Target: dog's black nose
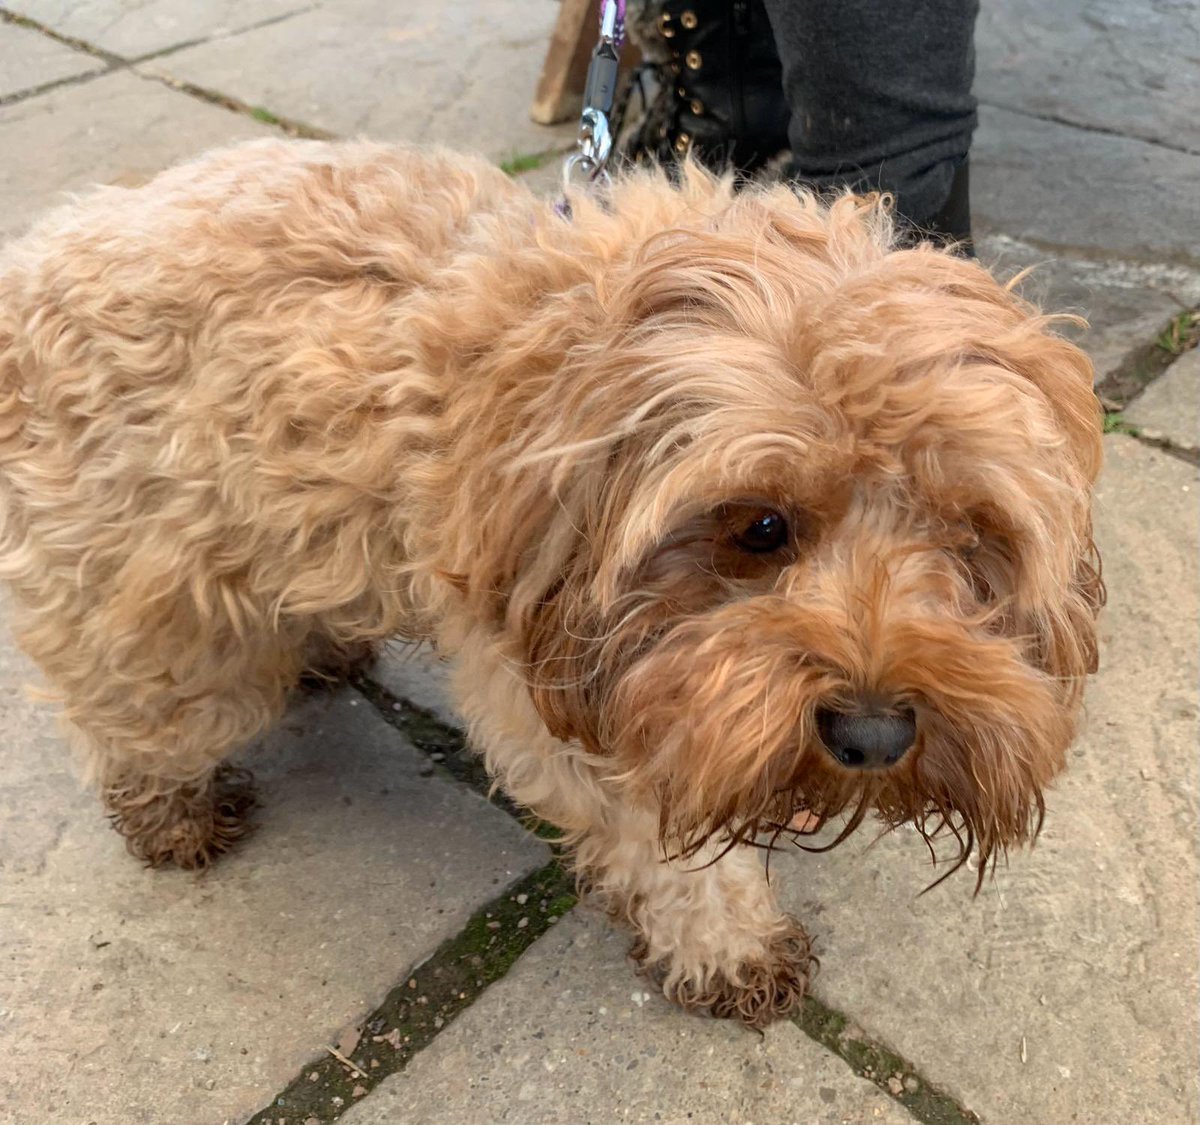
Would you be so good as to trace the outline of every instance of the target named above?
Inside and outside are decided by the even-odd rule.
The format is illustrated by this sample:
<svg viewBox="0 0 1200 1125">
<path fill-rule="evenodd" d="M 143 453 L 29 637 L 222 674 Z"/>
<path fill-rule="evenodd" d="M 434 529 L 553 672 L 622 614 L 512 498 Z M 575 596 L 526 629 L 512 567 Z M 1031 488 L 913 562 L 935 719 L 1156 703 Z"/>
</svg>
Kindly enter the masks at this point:
<svg viewBox="0 0 1200 1125">
<path fill-rule="evenodd" d="M 898 762 L 914 742 L 916 733 L 915 713 L 907 707 L 886 711 L 875 709 L 845 712 L 821 708 L 816 713 L 818 732 L 826 748 L 844 766 L 854 769 L 881 769 Z"/>
</svg>

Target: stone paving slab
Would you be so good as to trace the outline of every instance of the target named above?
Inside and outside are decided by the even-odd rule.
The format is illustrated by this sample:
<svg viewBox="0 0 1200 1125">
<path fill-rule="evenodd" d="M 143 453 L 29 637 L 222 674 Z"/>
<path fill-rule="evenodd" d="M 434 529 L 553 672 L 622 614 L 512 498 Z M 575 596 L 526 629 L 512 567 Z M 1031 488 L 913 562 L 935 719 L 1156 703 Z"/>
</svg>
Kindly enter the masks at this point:
<svg viewBox="0 0 1200 1125">
<path fill-rule="evenodd" d="M 399 698 L 408 700 L 435 714 L 441 721 L 461 730 L 465 723 L 452 701 L 448 684 L 449 666 L 427 646 L 396 642 L 388 645 L 370 672 L 371 679 Z"/>
<path fill-rule="evenodd" d="M 774 1025 L 762 1036 L 732 1024 L 683 1014 L 637 976 L 626 956 L 630 938 L 590 909 L 578 908 L 526 953 L 511 972 L 410 1063 L 342 1117 L 344 1125 L 452 1125 L 511 1122 L 523 1125 L 629 1122 L 802 1122 L 806 1125 L 878 1123 L 911 1125 L 907 1111 L 790 1023 Z"/>
<path fill-rule="evenodd" d="M 0 23 L 0 100 L 55 82 L 103 70 L 105 65 L 102 61 L 85 53 L 74 50 L 34 30 L 12 24 Z"/>
<path fill-rule="evenodd" d="M 981 4 L 976 31 L 977 71 L 975 91 L 982 101 L 1121 133 L 1200 153 L 1200 2 L 1196 0 L 1155 0 L 1134 4 L 1124 0 L 1007 0 L 1001 4 Z"/>
<path fill-rule="evenodd" d="M 1098 381 L 1125 361 L 1132 351 L 1157 338 L 1170 318 L 1180 311 L 1181 304 L 1200 303 L 1200 271 L 1181 266 L 1084 259 L 1043 251 L 1002 234 L 981 236 L 976 246 L 981 260 L 1002 280 L 1008 280 L 1029 267 L 1032 271 L 1018 290 L 1045 311 L 1082 315 L 1089 321 L 1085 329 L 1063 323 L 1057 330 L 1080 343 L 1093 359 Z"/>
<path fill-rule="evenodd" d="M 273 129 L 254 120 L 198 100 L 125 70 L 0 108 L 0 240 L 19 233 L 39 213 L 65 200 L 65 193 L 98 184 L 137 185 L 174 162 L 216 146 L 275 133 Z"/>
<path fill-rule="evenodd" d="M 0 990 L 0 1122 L 217 1124 L 253 1113 L 441 941 L 459 930 L 474 909 L 547 859 L 546 849 L 476 794 L 439 776 L 355 692 L 304 697 L 248 763 L 255 767 L 263 803 L 256 833 L 206 875 L 142 869 L 102 818 L 98 802 L 73 779 L 49 712 L 26 701 L 17 686 L 30 672 L 6 639 L 0 646 L 0 732 L 7 750 L 0 762 L 0 956 L 5 966 Z"/>
<path fill-rule="evenodd" d="M 558 6 L 550 0 L 501 0 L 483 5 L 418 3 L 414 0 L 356 0 L 318 8 L 276 25 L 183 51 L 155 63 L 155 69 L 344 136 L 368 135 L 377 140 L 440 143 L 482 152 L 496 160 L 570 144 L 575 136 L 575 125 L 539 126 L 529 120 L 528 110 Z"/>
<path fill-rule="evenodd" d="M 1193 348 L 1175 360 L 1164 374 L 1142 392 L 1124 412 L 1125 419 L 1142 430 L 1147 436 L 1164 438 L 1179 446 L 1192 449 L 1200 449 L 1200 349 Z"/>
<path fill-rule="evenodd" d="M 972 212 L 981 233 L 997 232 L 1045 246 L 1113 258 L 1137 258 L 1200 265 L 1200 243 L 1195 235 L 1200 218 L 1200 155 L 1174 151 L 1136 139 L 1090 132 L 1008 111 L 983 106 L 971 153 Z"/>
<path fill-rule="evenodd" d="M 207 0 L 22 0 L 12 0 L 10 8 L 62 34 L 88 43 L 125 58 L 133 58 L 209 37 L 231 34 L 312 7 L 312 0 Z"/>
<path fill-rule="evenodd" d="M 1072 767 L 1049 797 L 1045 831 L 1033 852 L 1016 854 L 973 901 L 973 876 L 963 871 L 922 898 L 915 897 L 934 877 L 923 844 L 911 830 L 887 837 L 868 850 L 871 833 L 826 855 L 784 854 L 771 862 L 782 900 L 809 926 L 822 962 L 815 993 L 894 1049 L 989 1123 L 1061 1125 L 1071 1122 L 1176 1125 L 1198 1119 L 1196 1051 L 1200 1029 L 1197 946 L 1197 689 L 1200 628 L 1197 623 L 1197 470 L 1123 436 L 1106 439 L 1109 460 L 1098 499 L 1098 531 L 1110 596 L 1103 627 L 1102 671 L 1089 688 L 1087 730 L 1072 753 Z"/>
</svg>

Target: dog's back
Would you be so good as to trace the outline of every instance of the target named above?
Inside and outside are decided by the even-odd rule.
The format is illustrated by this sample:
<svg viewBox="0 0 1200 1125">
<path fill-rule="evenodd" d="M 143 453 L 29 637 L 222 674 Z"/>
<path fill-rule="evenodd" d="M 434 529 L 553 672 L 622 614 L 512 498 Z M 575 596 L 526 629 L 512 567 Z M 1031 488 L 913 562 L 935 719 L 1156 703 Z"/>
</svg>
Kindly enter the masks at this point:
<svg viewBox="0 0 1200 1125">
<path fill-rule="evenodd" d="M 406 392 L 402 373 L 413 359 L 396 327 L 407 298 L 460 251 L 481 215 L 522 205 L 528 193 L 481 159 L 364 144 L 334 145 L 271 142 L 230 149 L 173 169 L 139 189 L 105 189 L 53 213 L 0 255 L 0 575 L 13 590 L 13 630 L 64 699 L 68 718 L 86 718 L 92 773 L 106 777 L 106 745 L 154 753 L 160 767 L 184 775 L 204 772 L 211 756 L 278 707 L 304 648 L 304 621 L 318 618 L 336 633 L 338 612 L 357 634 L 396 630 L 377 590 L 390 561 L 373 558 L 364 529 L 396 518 L 394 461 L 363 433 Z M 235 711 L 191 704 L 248 675 Z M 177 760 L 162 764 L 164 744 Z"/>
</svg>

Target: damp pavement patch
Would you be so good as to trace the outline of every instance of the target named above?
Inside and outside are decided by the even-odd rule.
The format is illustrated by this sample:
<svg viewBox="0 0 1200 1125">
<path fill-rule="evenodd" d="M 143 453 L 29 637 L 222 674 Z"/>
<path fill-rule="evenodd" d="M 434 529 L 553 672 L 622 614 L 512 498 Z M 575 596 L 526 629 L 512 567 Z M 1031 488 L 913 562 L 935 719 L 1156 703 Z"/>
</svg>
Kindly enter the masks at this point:
<svg viewBox="0 0 1200 1125">
<path fill-rule="evenodd" d="M 1200 266 L 1200 247 L 1195 236 L 1197 220 L 1196 182 L 1200 181 L 1200 154 L 1181 152 L 1135 138 L 1099 133 L 982 105 L 971 154 L 972 213 L 981 233 L 996 231 L 1067 254 L 1144 260 Z"/>
</svg>

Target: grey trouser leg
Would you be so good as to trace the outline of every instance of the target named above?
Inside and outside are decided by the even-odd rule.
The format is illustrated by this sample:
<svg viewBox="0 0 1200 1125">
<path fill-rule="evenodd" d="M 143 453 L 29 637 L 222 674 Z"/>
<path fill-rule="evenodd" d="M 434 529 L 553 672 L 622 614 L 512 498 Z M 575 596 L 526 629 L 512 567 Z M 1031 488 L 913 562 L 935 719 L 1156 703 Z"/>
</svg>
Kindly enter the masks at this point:
<svg viewBox="0 0 1200 1125">
<path fill-rule="evenodd" d="M 979 0 L 765 0 L 783 66 L 784 88 L 792 114 L 789 135 L 793 155 L 792 176 L 825 191 L 849 185 L 859 190 L 878 188 L 895 194 L 899 213 L 919 225 L 926 225 L 946 203 L 956 171 L 965 159 L 976 122 L 976 102 L 970 91 L 974 74 L 973 35 Z"/>
</svg>

